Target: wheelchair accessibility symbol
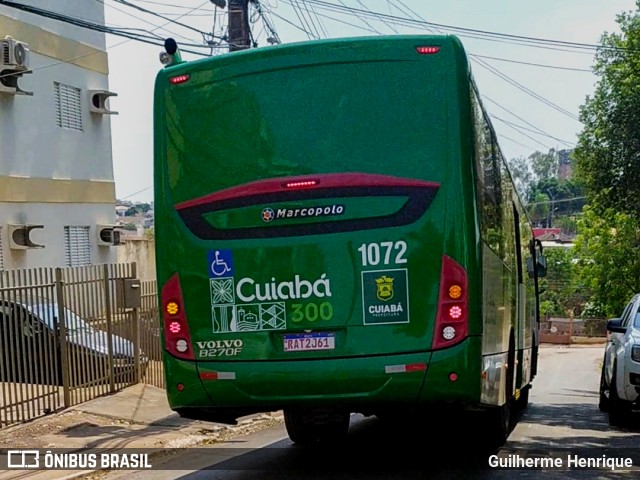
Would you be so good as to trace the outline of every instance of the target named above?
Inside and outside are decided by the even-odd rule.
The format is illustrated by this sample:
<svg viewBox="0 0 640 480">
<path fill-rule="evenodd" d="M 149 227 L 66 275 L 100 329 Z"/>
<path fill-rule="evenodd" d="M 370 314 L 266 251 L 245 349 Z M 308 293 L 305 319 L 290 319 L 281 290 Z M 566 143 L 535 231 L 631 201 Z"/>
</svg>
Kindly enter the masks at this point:
<svg viewBox="0 0 640 480">
<path fill-rule="evenodd" d="M 209 272 L 209 278 L 229 277 L 233 276 L 233 256 L 231 250 L 224 250 L 213 250 L 208 252 Z"/>
</svg>

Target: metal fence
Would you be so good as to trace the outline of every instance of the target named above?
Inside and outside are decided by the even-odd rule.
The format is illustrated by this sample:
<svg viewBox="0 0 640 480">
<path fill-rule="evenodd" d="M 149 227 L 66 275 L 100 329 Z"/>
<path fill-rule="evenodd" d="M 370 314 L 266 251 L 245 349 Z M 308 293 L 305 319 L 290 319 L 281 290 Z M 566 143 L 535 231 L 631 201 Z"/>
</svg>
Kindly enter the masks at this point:
<svg viewBox="0 0 640 480">
<path fill-rule="evenodd" d="M 575 343 L 599 343 L 607 339 L 607 329 L 606 331 L 607 320 L 598 318 L 581 318 L 577 319 L 565 318 L 550 318 L 541 322 L 540 335 L 540 341 L 543 343 L 568 344 Z"/>
<path fill-rule="evenodd" d="M 72 268 L 43 268 L 7 271 L 0 271 L 0 428 L 25 421 L 120 390 L 143 381 L 163 388 L 164 380 L 161 358 L 161 343 L 155 282 L 136 280 L 136 264 L 107 264 Z"/>
</svg>

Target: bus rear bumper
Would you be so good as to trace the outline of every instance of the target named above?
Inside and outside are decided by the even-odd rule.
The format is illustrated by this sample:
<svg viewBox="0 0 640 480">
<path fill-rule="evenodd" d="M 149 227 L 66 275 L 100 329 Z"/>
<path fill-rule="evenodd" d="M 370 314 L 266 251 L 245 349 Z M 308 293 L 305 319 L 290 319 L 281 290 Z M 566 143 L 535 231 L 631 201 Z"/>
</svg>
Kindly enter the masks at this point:
<svg viewBox="0 0 640 480">
<path fill-rule="evenodd" d="M 381 408 L 397 405 L 416 406 L 438 402 L 468 403 L 479 400 L 479 365 L 477 374 L 471 372 L 471 365 L 478 363 L 479 353 L 475 347 L 476 339 L 469 339 L 459 345 L 442 351 L 354 358 L 286 361 L 234 362 L 188 362 L 172 358 L 166 360 L 165 366 L 171 369 L 172 377 L 183 379 L 181 385 L 167 385 L 167 392 L 171 408 L 187 418 L 202 419 L 224 423 L 235 423 L 235 418 L 253 413 L 279 410 L 289 407 L 321 408 L 329 406 L 354 412 L 374 412 Z M 459 375 L 452 381 L 451 373 Z"/>
<path fill-rule="evenodd" d="M 353 404 L 384 403 L 396 400 L 416 401 L 431 359 L 429 352 L 402 355 L 333 359 L 263 362 L 200 362 L 197 366 L 199 376 L 212 404 L 224 407 L 233 405 L 279 407 L 275 410 L 291 405 L 323 406 L 329 404 Z"/>
</svg>

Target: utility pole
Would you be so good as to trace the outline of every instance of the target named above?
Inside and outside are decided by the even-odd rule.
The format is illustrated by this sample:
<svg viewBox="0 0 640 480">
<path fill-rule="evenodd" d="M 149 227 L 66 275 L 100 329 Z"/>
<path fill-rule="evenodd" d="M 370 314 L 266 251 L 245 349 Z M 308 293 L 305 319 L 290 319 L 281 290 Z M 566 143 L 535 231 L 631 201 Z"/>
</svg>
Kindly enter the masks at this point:
<svg viewBox="0 0 640 480">
<path fill-rule="evenodd" d="M 556 208 L 555 205 L 555 197 L 548 188 L 546 191 L 550 201 L 550 207 L 548 213 L 547 224 L 547 228 L 552 228 L 553 218 L 554 212 Z"/>
<path fill-rule="evenodd" d="M 248 6 L 249 0 L 229 0 L 228 11 L 228 40 L 230 52 L 246 49 L 250 47 L 249 25 L 248 18 Z"/>
</svg>

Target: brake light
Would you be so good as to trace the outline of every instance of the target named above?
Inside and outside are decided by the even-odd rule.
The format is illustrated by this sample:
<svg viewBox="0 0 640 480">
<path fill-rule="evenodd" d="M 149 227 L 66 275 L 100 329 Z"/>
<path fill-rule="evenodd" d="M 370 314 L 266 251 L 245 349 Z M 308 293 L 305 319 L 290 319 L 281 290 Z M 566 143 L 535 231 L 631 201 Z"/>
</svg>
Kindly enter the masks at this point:
<svg viewBox="0 0 640 480">
<path fill-rule="evenodd" d="M 287 182 L 284 186 L 288 189 L 292 189 L 307 188 L 315 186 L 319 184 L 319 181 L 315 180 L 309 180 L 307 181 L 301 181 Z"/>
<path fill-rule="evenodd" d="M 166 350 L 172 355 L 178 358 L 189 360 L 195 360 L 194 352 L 192 346 L 185 313 L 182 293 L 178 274 L 176 273 L 166 282 L 162 289 L 161 296 L 165 344 Z"/>
<path fill-rule="evenodd" d="M 170 78 L 169 81 L 171 84 L 179 84 L 184 83 L 188 81 L 191 75 L 185 74 L 181 75 L 180 75 L 173 77 Z"/>
<path fill-rule="evenodd" d="M 448 256 L 443 254 L 439 298 L 435 324 L 432 348 L 437 349 L 452 346 L 464 340 L 468 334 L 468 283 L 467 274 L 464 268 Z"/>
<path fill-rule="evenodd" d="M 439 52 L 440 48 L 439 46 L 418 46 L 417 45 L 416 50 L 419 54 L 434 54 Z"/>
</svg>

